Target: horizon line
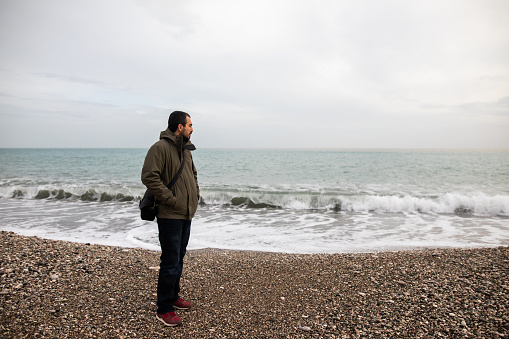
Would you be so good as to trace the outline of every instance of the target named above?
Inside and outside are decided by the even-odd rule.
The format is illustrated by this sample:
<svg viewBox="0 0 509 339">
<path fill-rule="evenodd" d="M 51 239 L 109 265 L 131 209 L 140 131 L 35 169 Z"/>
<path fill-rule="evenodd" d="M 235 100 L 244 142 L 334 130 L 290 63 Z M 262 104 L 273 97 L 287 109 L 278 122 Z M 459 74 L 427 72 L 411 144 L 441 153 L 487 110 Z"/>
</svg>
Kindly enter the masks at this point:
<svg viewBox="0 0 509 339">
<path fill-rule="evenodd" d="M 201 147 L 196 149 L 221 150 L 435 150 L 478 151 L 509 151 L 509 148 L 470 148 L 448 147 Z M 0 149 L 66 149 L 70 150 L 75 149 L 149 149 L 146 147 L 0 147 Z"/>
</svg>

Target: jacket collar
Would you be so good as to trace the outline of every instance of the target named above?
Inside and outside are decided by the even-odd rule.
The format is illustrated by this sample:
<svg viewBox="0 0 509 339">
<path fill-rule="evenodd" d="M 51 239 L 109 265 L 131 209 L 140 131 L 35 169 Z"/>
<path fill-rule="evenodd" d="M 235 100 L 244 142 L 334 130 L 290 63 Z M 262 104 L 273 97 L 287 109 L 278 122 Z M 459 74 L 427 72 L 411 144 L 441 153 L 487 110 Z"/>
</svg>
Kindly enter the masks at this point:
<svg viewBox="0 0 509 339">
<path fill-rule="evenodd" d="M 160 139 L 166 138 L 173 142 L 177 147 L 179 150 L 183 149 L 194 150 L 197 148 L 191 142 L 189 139 L 184 145 L 182 136 L 178 135 L 176 135 L 167 128 L 167 129 L 161 132 L 160 135 Z"/>
</svg>

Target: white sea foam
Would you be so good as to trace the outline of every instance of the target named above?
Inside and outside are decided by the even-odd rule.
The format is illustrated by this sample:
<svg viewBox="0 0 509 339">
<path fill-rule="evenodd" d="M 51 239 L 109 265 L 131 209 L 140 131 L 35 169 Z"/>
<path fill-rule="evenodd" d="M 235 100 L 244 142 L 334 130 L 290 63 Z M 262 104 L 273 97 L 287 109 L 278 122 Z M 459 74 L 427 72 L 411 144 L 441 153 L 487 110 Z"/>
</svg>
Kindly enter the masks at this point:
<svg viewBox="0 0 509 339">
<path fill-rule="evenodd" d="M 193 222 L 189 249 L 211 247 L 233 249 L 305 253 L 328 252 L 346 252 L 392 250 L 419 247 L 438 247 L 449 246 L 460 247 L 509 245 L 509 220 L 505 218 L 487 218 L 471 216 L 421 214 L 411 213 L 383 214 L 372 212 L 333 212 L 272 209 L 254 209 L 248 213 L 242 208 L 226 208 L 219 206 L 206 206 L 200 208 Z M 140 221 L 136 203 L 119 203 L 40 201 L 9 200 L 1 199 L 0 212 L 3 216 L 1 228 L 23 234 L 79 242 L 131 247 L 139 247 L 155 250 L 159 249 L 157 234 L 157 223 Z"/>
<path fill-rule="evenodd" d="M 398 196 L 365 196 L 345 199 L 343 203 L 343 209 L 348 211 L 363 212 L 369 211 L 399 213 L 400 212 L 412 212 L 429 213 L 448 214 L 461 213 L 489 216 L 509 216 L 509 196 L 502 195 L 490 196 L 480 193 L 469 196 L 463 194 L 453 193 L 447 193 L 437 198 L 415 197 L 407 195 L 402 197 Z"/>
</svg>

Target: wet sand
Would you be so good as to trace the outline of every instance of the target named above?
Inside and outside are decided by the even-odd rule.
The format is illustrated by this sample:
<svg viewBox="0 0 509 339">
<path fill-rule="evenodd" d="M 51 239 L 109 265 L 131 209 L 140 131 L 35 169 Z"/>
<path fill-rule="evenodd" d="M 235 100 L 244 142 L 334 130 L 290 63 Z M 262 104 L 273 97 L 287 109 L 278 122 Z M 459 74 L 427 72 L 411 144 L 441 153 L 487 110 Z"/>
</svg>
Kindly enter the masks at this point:
<svg viewBox="0 0 509 339">
<path fill-rule="evenodd" d="M 469 338 L 509 338 L 509 247 L 474 249 L 430 249 L 410 251 L 350 254 L 293 254 L 209 249 L 188 251 L 182 282 L 182 296 L 194 304 L 190 310 L 177 312 L 184 322 L 181 326 L 168 328 L 155 319 L 157 274 L 159 251 L 84 244 L 20 236 L 10 232 L 0 232 L 0 338 L 164 338 L 435 338 L 446 337 Z"/>
</svg>

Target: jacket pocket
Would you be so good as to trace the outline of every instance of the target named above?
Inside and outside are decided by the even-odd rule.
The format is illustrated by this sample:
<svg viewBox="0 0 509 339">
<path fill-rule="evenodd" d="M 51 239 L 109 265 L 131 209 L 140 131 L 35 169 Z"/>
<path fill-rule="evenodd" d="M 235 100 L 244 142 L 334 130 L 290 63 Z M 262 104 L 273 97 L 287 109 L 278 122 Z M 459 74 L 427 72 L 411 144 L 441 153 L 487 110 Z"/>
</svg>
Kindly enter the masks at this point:
<svg viewBox="0 0 509 339">
<path fill-rule="evenodd" d="M 174 209 L 175 206 L 177 201 L 177 199 L 174 195 L 174 197 L 168 199 L 165 203 L 170 209 Z"/>
<path fill-rule="evenodd" d="M 185 189 L 185 184 L 179 179 L 174 186 L 172 190 L 176 198 L 175 204 L 172 206 L 172 210 L 175 214 L 186 215 L 187 215 L 187 195 Z"/>
</svg>

